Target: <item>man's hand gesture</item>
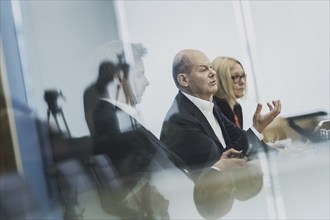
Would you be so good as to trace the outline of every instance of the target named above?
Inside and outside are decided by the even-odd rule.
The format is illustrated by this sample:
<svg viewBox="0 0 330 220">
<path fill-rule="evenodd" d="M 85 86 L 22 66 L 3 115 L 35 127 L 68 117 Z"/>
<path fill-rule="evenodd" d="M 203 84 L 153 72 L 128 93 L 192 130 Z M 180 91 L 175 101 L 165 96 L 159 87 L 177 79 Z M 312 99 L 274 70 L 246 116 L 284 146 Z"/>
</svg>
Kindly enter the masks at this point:
<svg viewBox="0 0 330 220">
<path fill-rule="evenodd" d="M 259 103 L 257 106 L 256 112 L 255 113 L 253 117 L 253 127 L 260 133 L 279 115 L 281 111 L 281 104 L 280 100 L 275 100 L 277 101 L 272 101 L 272 105 L 269 103 L 267 103 L 268 106 L 270 111 L 268 113 L 261 115 L 262 105 Z"/>
</svg>

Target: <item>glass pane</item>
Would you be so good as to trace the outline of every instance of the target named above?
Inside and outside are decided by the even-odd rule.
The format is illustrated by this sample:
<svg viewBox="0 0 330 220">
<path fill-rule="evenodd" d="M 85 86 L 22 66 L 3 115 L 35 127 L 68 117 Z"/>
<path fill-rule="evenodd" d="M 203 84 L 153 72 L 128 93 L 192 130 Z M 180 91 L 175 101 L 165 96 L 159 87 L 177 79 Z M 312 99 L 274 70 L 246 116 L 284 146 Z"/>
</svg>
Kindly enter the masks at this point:
<svg viewBox="0 0 330 220">
<path fill-rule="evenodd" d="M 172 75 L 172 67 L 175 55 L 182 49 L 194 49 L 202 51 L 207 71 L 213 72 L 209 64 L 219 55 L 238 59 L 241 68 L 248 77 L 239 81 L 247 84 L 248 88 L 244 87 L 245 97 L 237 99 L 242 108 L 244 129 L 250 129 L 257 102 L 270 101 L 276 98 L 283 100 L 283 116 L 329 107 L 329 49 L 329 22 L 328 2 L 281 2 L 193 1 L 22 1 L 15 4 L 20 6 L 21 15 L 15 14 L 16 29 L 28 102 L 39 118 L 48 127 L 39 131 L 41 137 L 46 132 L 52 145 L 51 162 L 45 169 L 47 178 L 59 191 L 58 201 L 64 206 L 63 215 L 78 218 L 83 215 L 85 219 L 104 218 L 186 219 L 217 218 L 233 219 L 301 218 L 298 206 L 302 194 L 308 190 L 307 206 L 319 205 L 318 213 L 310 212 L 309 217 L 328 217 L 329 198 L 324 196 L 329 194 L 329 171 L 328 142 L 313 144 L 303 142 L 301 136 L 294 138 L 285 119 L 271 129 L 283 131 L 283 141 L 267 137 L 268 144 L 277 149 L 275 154 L 255 154 L 256 158 L 236 153 L 229 156 L 240 161 L 248 159 L 245 166 L 232 170 L 219 170 L 213 169 L 223 150 L 214 145 L 220 140 L 214 134 L 223 133 L 206 121 L 200 128 L 203 136 L 215 136 L 205 145 L 192 124 L 206 119 L 198 109 L 192 120 L 178 121 L 188 127 L 170 127 L 168 132 L 176 138 L 161 139 L 162 122 L 168 123 L 166 115 L 178 91 Z M 172 141 L 185 145 L 186 151 L 181 146 L 175 151 L 171 145 Z M 311 71 L 316 71 L 319 84 L 313 84 Z M 314 196 L 308 189 L 315 185 L 319 190 Z M 182 80 L 190 78 L 183 71 Z M 304 107 L 300 98 L 302 93 L 304 97 Z M 235 130 L 234 125 L 228 121 L 228 125 Z M 310 180 L 304 182 L 306 175 Z M 216 81 L 212 81 L 212 90 Z"/>
</svg>

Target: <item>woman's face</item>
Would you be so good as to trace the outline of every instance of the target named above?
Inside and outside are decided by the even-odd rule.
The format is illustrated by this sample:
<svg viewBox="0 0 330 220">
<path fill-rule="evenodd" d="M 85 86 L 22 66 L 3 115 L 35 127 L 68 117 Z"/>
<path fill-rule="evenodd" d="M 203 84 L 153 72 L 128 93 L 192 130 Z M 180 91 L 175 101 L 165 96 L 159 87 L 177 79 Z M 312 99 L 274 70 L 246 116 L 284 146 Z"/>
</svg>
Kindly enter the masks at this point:
<svg viewBox="0 0 330 220">
<path fill-rule="evenodd" d="M 245 92 L 246 82 L 246 77 L 245 73 L 240 64 L 236 63 L 232 69 L 231 71 L 232 83 L 232 87 L 234 94 L 236 98 L 240 98 L 244 96 Z"/>
</svg>

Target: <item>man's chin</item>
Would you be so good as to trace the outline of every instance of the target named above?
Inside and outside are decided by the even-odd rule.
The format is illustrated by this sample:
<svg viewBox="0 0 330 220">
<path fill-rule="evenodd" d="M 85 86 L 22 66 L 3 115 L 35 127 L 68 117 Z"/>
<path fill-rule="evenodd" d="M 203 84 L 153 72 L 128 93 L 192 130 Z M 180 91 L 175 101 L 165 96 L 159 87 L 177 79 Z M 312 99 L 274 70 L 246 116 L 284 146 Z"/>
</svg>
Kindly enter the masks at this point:
<svg viewBox="0 0 330 220">
<path fill-rule="evenodd" d="M 212 95 L 215 95 L 217 91 L 218 90 L 212 90 L 211 94 L 212 92 Z"/>
</svg>

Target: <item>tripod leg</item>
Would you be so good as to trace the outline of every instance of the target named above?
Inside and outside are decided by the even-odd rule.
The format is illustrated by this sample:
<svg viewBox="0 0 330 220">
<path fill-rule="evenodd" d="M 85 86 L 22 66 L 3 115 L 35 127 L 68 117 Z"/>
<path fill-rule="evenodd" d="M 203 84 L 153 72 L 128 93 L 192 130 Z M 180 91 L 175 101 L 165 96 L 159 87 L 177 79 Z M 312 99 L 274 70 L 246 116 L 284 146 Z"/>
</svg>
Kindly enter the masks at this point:
<svg viewBox="0 0 330 220">
<path fill-rule="evenodd" d="M 62 133 L 62 131 L 57 118 L 56 113 L 52 113 L 55 120 L 57 126 L 60 132 Z"/>
<path fill-rule="evenodd" d="M 60 113 L 61 111 L 61 115 L 63 119 L 66 129 L 68 133 L 69 137 L 71 137 L 71 134 L 66 121 L 64 114 L 61 108 Z"/>
<path fill-rule="evenodd" d="M 47 122 L 49 125 L 50 117 L 50 109 L 48 107 L 47 114 Z"/>
</svg>

